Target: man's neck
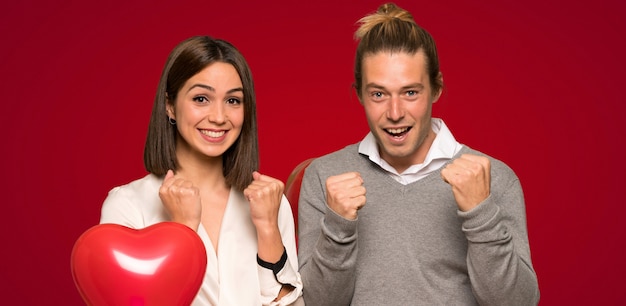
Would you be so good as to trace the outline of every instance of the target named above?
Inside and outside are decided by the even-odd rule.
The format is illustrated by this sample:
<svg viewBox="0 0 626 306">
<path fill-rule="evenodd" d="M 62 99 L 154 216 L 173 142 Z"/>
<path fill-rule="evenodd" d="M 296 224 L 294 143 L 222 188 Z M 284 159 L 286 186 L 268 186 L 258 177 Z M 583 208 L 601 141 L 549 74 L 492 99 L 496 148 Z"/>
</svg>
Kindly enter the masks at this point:
<svg viewBox="0 0 626 306">
<path fill-rule="evenodd" d="M 437 135 L 431 128 L 426 136 L 422 141 L 417 150 L 412 154 L 408 156 L 404 157 L 400 157 L 390 158 L 383 153 L 379 148 L 379 153 L 382 159 L 395 169 L 399 175 L 405 171 L 405 170 L 414 165 L 421 164 L 425 161 L 427 155 Z"/>
</svg>

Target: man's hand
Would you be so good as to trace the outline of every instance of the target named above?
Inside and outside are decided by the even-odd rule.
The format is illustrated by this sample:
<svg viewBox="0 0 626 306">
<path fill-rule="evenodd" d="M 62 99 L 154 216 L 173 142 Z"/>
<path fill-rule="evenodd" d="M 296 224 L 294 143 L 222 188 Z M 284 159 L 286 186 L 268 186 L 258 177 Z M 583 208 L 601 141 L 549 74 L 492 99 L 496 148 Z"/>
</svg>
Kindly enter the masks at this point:
<svg viewBox="0 0 626 306">
<path fill-rule="evenodd" d="M 159 196 L 169 214 L 173 221 L 186 225 L 197 232 L 201 219 L 202 207 L 198 188 L 194 186 L 192 182 L 175 176 L 172 170 L 169 169 L 159 190 Z"/>
<path fill-rule="evenodd" d="M 452 186 L 452 190 L 458 206 L 461 211 L 469 211 L 487 198 L 490 193 L 490 160 L 486 157 L 468 154 L 464 154 L 441 170 L 441 176 L 444 181 Z"/>
<path fill-rule="evenodd" d="M 329 177 L 326 181 L 326 187 L 327 193 L 326 200 L 329 207 L 335 212 L 344 218 L 350 220 L 355 220 L 357 217 L 357 211 L 365 205 L 366 201 L 366 190 L 363 184 L 363 180 L 358 172 L 349 172 L 342 174 Z"/>
</svg>

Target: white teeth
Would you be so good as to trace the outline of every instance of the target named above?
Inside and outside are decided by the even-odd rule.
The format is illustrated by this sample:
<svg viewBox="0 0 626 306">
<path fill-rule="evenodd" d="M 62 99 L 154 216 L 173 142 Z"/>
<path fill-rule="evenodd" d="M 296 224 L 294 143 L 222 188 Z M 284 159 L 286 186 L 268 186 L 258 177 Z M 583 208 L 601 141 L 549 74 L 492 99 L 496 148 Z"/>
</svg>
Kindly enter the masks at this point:
<svg viewBox="0 0 626 306">
<path fill-rule="evenodd" d="M 405 128 L 393 129 L 386 129 L 387 132 L 393 134 L 399 134 L 404 132 L 408 130 L 408 129 L 406 126 Z"/>
<path fill-rule="evenodd" d="M 223 136 L 225 133 L 225 131 L 218 131 L 220 132 L 213 131 L 201 130 L 201 134 L 202 132 L 203 134 L 213 138 L 217 138 Z"/>
</svg>

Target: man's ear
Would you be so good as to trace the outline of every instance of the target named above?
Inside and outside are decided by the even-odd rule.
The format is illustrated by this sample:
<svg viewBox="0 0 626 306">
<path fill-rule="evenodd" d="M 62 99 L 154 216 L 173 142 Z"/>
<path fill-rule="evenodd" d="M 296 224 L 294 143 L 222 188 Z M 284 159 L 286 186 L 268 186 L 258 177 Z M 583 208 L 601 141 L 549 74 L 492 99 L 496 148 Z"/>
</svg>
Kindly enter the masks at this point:
<svg viewBox="0 0 626 306">
<path fill-rule="evenodd" d="M 351 87 L 354 89 L 354 94 L 356 95 L 357 99 L 361 105 L 363 105 L 363 101 L 362 100 L 361 95 L 356 86 L 357 85 L 353 83 Z"/>
<path fill-rule="evenodd" d="M 441 95 L 443 91 L 444 86 L 443 85 L 443 76 L 441 72 L 439 72 L 436 82 L 439 84 L 440 84 L 438 92 L 433 95 L 433 99 L 432 103 L 433 103 L 437 102 Z"/>
</svg>

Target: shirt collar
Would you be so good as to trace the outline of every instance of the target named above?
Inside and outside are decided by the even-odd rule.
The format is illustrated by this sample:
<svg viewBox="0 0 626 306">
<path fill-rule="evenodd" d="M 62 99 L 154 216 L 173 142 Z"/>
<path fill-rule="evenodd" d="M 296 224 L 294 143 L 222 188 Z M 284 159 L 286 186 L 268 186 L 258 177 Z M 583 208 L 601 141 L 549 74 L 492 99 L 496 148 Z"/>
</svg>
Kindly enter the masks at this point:
<svg viewBox="0 0 626 306">
<path fill-rule="evenodd" d="M 456 140 L 442 119 L 436 118 L 431 118 L 431 124 L 432 128 L 436 135 L 435 139 L 432 144 L 423 163 L 411 166 L 404 173 L 416 172 L 425 167 L 435 160 L 446 159 L 451 159 L 460 150 L 461 146 Z M 385 161 L 381 158 L 376 140 L 372 132 L 370 131 L 359 144 L 358 152 L 368 156 L 370 160 L 385 169 L 396 174 L 396 171 Z"/>
</svg>

